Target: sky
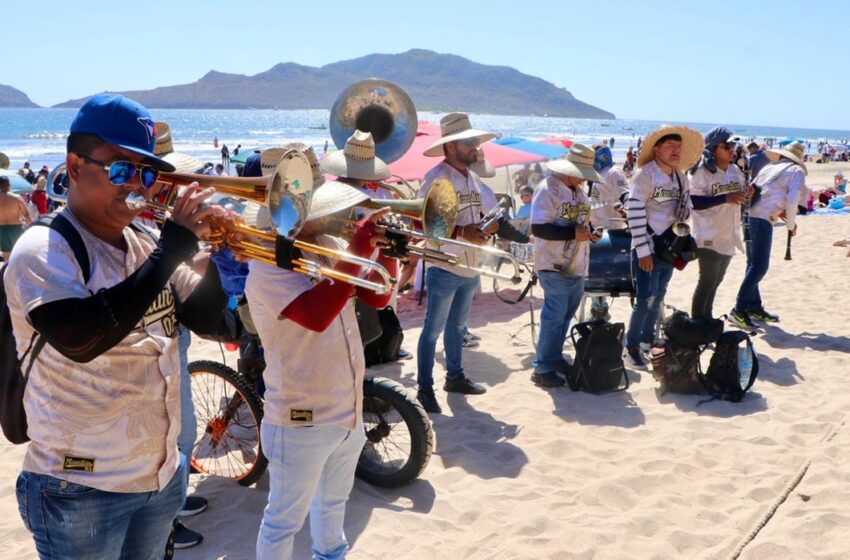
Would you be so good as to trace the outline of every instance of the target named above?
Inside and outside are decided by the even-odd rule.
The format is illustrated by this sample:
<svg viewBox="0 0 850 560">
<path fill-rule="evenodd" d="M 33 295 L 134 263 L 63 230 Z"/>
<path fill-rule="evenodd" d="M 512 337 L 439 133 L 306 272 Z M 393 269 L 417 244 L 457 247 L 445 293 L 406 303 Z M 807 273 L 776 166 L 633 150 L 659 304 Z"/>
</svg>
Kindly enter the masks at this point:
<svg viewBox="0 0 850 560">
<path fill-rule="evenodd" d="M 617 118 L 850 130 L 850 112 L 843 107 L 850 85 L 846 54 L 850 1 L 820 0 L 811 4 L 787 1 L 600 0 L 580 2 L 491 0 L 487 3 L 432 0 L 428 2 L 366 1 L 287 2 L 283 0 L 150 0 L 146 2 L 91 0 L 74 3 L 61 0 L 4 3 L 3 84 L 22 90 L 38 105 L 48 106 L 101 91 L 144 89 L 193 82 L 211 70 L 249 75 L 259 73 L 282 61 L 317 66 L 374 53 L 400 53 L 415 47 L 459 55 L 482 64 L 508 66 L 566 88 L 580 100 L 614 113 Z"/>
</svg>

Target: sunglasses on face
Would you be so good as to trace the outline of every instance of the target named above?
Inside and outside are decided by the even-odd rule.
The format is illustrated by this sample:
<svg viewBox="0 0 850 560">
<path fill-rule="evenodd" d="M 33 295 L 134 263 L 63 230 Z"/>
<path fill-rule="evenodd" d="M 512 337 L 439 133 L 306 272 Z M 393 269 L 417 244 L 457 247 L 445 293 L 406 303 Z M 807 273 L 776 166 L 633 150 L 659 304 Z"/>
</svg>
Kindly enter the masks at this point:
<svg viewBox="0 0 850 560">
<path fill-rule="evenodd" d="M 83 154 L 76 154 L 81 158 L 90 163 L 101 166 L 108 174 L 108 179 L 114 186 L 123 186 L 129 183 L 138 171 L 141 185 L 145 188 L 149 188 L 155 184 L 159 176 L 159 172 L 154 166 L 135 164 L 128 161 L 116 161 L 109 164 L 95 159 Z"/>
<path fill-rule="evenodd" d="M 458 142 L 462 144 L 466 147 L 471 148 L 478 148 L 480 145 L 480 140 L 477 138 L 469 138 L 461 140 Z"/>
<path fill-rule="evenodd" d="M 728 150 L 733 150 L 736 146 L 735 142 L 725 142 L 719 145 L 725 149 Z"/>
</svg>

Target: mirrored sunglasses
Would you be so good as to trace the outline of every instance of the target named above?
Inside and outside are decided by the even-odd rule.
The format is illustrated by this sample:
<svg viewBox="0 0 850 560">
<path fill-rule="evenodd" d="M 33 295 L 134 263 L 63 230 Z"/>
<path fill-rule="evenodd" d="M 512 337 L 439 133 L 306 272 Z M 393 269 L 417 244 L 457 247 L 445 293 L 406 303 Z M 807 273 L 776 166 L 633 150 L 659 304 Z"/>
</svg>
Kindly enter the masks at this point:
<svg viewBox="0 0 850 560">
<path fill-rule="evenodd" d="M 154 166 L 135 164 L 128 161 L 116 161 L 108 164 L 83 154 L 76 154 L 89 163 L 99 165 L 107 172 L 110 183 L 117 186 L 123 186 L 129 183 L 138 171 L 141 185 L 146 189 L 152 187 L 156 182 L 160 173 Z"/>
</svg>

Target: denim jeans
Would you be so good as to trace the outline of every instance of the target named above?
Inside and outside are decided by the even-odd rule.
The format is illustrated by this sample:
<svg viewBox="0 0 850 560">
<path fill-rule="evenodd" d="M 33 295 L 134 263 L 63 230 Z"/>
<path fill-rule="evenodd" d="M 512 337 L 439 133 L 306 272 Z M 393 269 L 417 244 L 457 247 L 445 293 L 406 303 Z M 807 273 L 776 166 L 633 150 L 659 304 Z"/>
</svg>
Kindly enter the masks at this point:
<svg viewBox="0 0 850 560">
<path fill-rule="evenodd" d="M 653 255 L 653 268 L 651 273 L 647 273 L 639 267 L 637 253 L 632 251 L 632 267 L 636 282 L 636 296 L 626 335 L 626 348 L 638 347 L 641 342 L 652 343 L 655 337 L 655 327 L 659 314 L 661 304 L 665 296 L 674 268 L 672 264 L 666 263 Z"/>
<path fill-rule="evenodd" d="M 539 373 L 546 373 L 555 371 L 559 361 L 563 359 L 562 352 L 570 322 L 579 306 L 582 298 L 585 282 L 583 277 L 569 277 L 559 272 L 545 270 L 538 273 L 539 281 L 544 291 L 544 302 L 540 317 L 540 328 L 536 351 L 536 358 L 533 363 L 535 371 Z"/>
<path fill-rule="evenodd" d="M 178 328 L 180 333 L 178 339 L 180 358 L 180 388 L 181 410 L 181 430 L 178 436 L 178 448 L 187 458 L 191 458 L 194 444 L 197 437 L 197 421 L 192 398 L 191 382 L 188 369 L 188 350 L 191 343 L 191 335 L 189 330 L 181 324 Z"/>
<path fill-rule="evenodd" d="M 699 269 L 699 276 L 696 288 L 693 294 L 691 316 L 695 318 L 713 318 L 713 305 L 717 290 L 723 279 L 733 256 L 725 255 L 706 248 L 700 248 L 697 250 Z"/>
<path fill-rule="evenodd" d="M 435 266 L 427 268 L 426 277 L 427 303 L 423 327 L 418 344 L 417 356 L 418 364 L 418 372 L 417 381 L 419 388 L 430 389 L 434 385 L 433 372 L 436 343 L 439 334 L 443 331 L 444 350 L 446 358 L 446 378 L 457 379 L 463 375 L 462 358 L 462 346 L 465 324 L 475 294 L 480 284 L 479 276 L 467 277 L 457 275 Z"/>
<path fill-rule="evenodd" d="M 741 312 L 747 312 L 763 308 L 759 288 L 759 283 L 768 272 L 773 234 L 773 225 L 769 220 L 751 217 L 749 221 L 750 235 L 750 241 L 747 245 L 747 267 L 741 286 L 737 295 L 735 310 Z"/>
<path fill-rule="evenodd" d="M 256 559 L 261 560 L 287 560 L 293 558 L 293 542 L 309 511 L 312 542 L 312 558 L 319 560 L 336 560 L 344 557 L 349 547 L 343 529 L 345 506 L 353 485 L 356 466 L 366 439 L 361 423 L 353 431 L 338 426 L 286 427 L 264 422 L 261 426 L 261 438 L 264 452 L 269 460 L 269 495 L 257 539 Z"/>
<path fill-rule="evenodd" d="M 84 485 L 64 481 L 52 476 L 22 471 L 17 480 L 16 491 L 20 514 L 27 528 L 32 534 L 40 558 L 55 560 L 69 559 L 106 560 L 118 559 L 159 560 L 163 558 L 174 519 L 185 501 L 187 468 L 185 457 L 181 457 L 180 467 L 167 486 L 158 492 L 120 493 L 99 490 Z"/>
</svg>

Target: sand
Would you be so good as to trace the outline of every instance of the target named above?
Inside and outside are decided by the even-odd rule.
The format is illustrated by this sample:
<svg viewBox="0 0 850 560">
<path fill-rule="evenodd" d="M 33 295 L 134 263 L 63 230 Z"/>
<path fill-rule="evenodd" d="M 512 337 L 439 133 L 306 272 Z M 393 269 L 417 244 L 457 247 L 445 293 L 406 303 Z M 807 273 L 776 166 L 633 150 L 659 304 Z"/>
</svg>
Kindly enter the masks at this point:
<svg viewBox="0 0 850 560">
<path fill-rule="evenodd" d="M 346 531 L 352 545 L 351 559 L 545 558 L 550 559 L 722 559 L 739 557 L 745 559 L 844 559 L 850 557 L 850 393 L 847 389 L 850 311 L 845 288 L 850 262 L 831 242 L 850 235 L 850 220 L 845 216 L 802 216 L 790 263 L 783 260 L 785 229 L 777 227 L 770 271 L 761 288 L 767 307 L 783 318 L 754 339 L 761 366 L 759 379 L 743 403 L 711 402 L 698 406 L 701 396 L 661 395 L 650 372 L 632 372 L 629 391 L 600 397 L 563 389 L 542 390 L 529 383 L 532 349 L 527 302 L 513 307 L 496 300 L 488 280 L 470 315 L 470 328 L 483 337 L 481 347 L 463 351 L 467 374 L 489 388 L 484 396 L 437 395 L 446 413 L 433 417 L 437 443 L 433 458 L 420 479 L 398 490 L 382 490 L 357 480 L 347 510 Z M 177 559 L 251 559 L 268 486 L 268 474 L 250 489 L 222 479 L 192 475 L 191 490 L 210 499 L 209 511 L 186 521 L 206 537 L 200 546 L 177 553 Z M 14 484 L 25 448 L 0 441 L 0 558 L 33 559 L 33 544 L 16 511 Z M 694 263 L 672 278 L 667 303 L 688 309 L 698 270 Z M 714 306 L 717 314 L 731 309 L 746 260 L 740 255 L 733 260 Z M 424 311 L 402 298 L 400 308 L 408 350 L 415 351 Z M 403 362 L 369 370 L 373 374 L 392 378 L 412 389 L 415 385 L 415 363 Z M 826 186 L 838 164 L 810 165 L 809 186 Z M 218 345 L 195 341 L 191 358 L 221 359 Z M 309 535 L 306 525 L 296 540 L 296 558 L 309 558 Z M 611 307 L 614 321 L 628 321 L 628 300 L 618 298 Z M 440 383 L 445 372 L 441 355 L 434 373 Z M 537 308 L 542 302 L 542 291 L 537 289 Z"/>
</svg>

